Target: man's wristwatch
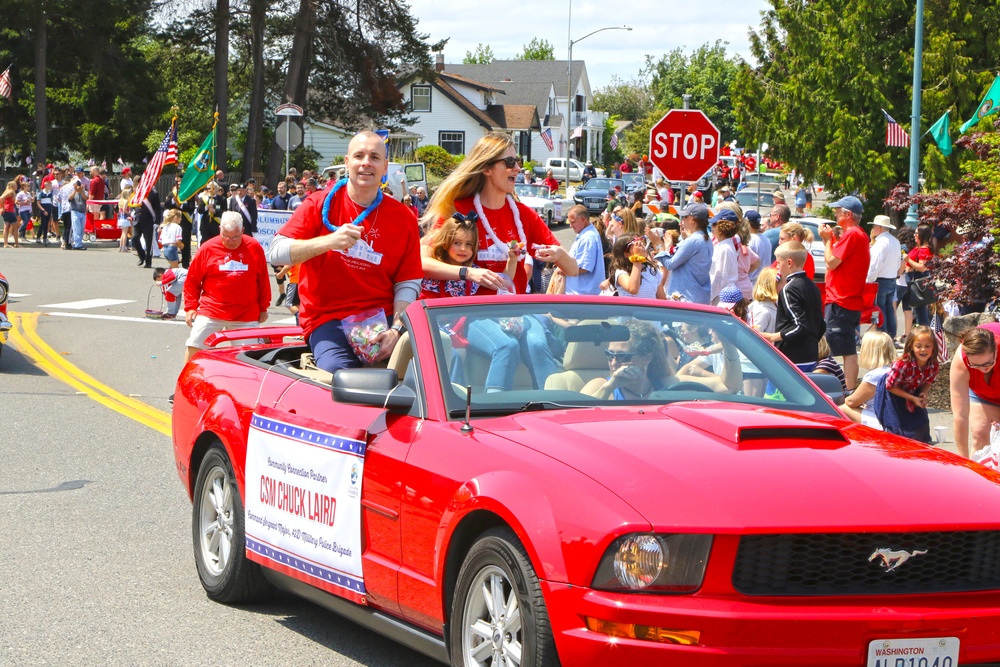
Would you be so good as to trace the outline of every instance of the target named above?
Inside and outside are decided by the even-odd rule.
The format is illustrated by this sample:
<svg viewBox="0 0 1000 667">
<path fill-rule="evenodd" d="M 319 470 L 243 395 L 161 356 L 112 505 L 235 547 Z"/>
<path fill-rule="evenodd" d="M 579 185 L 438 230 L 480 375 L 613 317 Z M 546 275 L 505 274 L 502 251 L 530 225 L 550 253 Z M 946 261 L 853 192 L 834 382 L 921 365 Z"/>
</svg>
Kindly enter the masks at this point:
<svg viewBox="0 0 1000 667">
<path fill-rule="evenodd" d="M 463 281 L 467 280 L 468 268 L 467 266 L 462 266 L 459 270 L 459 279 Z"/>
<path fill-rule="evenodd" d="M 394 331 L 401 337 L 405 331 L 405 328 L 402 323 L 396 323 L 389 328 Z"/>
</svg>

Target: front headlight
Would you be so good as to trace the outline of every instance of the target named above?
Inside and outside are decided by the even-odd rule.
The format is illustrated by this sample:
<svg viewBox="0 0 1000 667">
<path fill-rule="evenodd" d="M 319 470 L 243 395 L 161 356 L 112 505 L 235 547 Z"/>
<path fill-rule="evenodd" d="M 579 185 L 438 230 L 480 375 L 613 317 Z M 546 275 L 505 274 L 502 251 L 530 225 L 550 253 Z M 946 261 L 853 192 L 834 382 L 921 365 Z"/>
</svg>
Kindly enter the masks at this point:
<svg viewBox="0 0 1000 667">
<path fill-rule="evenodd" d="M 687 593 L 698 589 L 703 579 L 712 541 L 712 535 L 631 533 L 616 539 L 609 547 L 602 558 L 594 577 L 592 587 L 596 589 L 618 591 L 643 591 L 669 593 Z"/>
</svg>

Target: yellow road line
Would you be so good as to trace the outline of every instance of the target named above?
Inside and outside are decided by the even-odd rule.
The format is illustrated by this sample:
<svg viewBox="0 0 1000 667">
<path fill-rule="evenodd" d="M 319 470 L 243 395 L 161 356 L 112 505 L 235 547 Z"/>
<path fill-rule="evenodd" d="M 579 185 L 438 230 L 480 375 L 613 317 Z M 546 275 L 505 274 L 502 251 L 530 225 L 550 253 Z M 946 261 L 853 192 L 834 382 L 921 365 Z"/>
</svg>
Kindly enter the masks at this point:
<svg viewBox="0 0 1000 667">
<path fill-rule="evenodd" d="M 102 383 L 69 362 L 47 344 L 37 333 L 38 313 L 10 313 L 10 320 L 14 326 L 10 332 L 10 338 L 16 348 L 35 362 L 42 370 L 99 403 L 113 410 L 168 436 L 171 436 L 171 415 L 142 402 L 126 396 Z"/>
</svg>

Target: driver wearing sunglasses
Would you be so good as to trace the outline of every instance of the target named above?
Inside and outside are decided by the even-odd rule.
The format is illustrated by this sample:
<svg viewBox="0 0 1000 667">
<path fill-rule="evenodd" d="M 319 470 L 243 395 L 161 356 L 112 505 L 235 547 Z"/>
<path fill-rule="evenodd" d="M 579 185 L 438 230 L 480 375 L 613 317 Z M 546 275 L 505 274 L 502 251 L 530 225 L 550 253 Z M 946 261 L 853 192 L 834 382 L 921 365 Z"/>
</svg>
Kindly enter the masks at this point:
<svg viewBox="0 0 1000 667">
<path fill-rule="evenodd" d="M 703 376 L 679 375 L 675 373 L 675 365 L 668 359 L 663 336 L 651 323 L 637 320 L 632 320 L 624 325 L 629 330 L 629 339 L 625 341 L 611 341 L 606 352 L 610 374 L 607 378 L 596 378 L 585 385 L 581 392 L 602 400 L 647 400 L 653 392 L 673 388 L 682 389 L 681 383 L 696 383 L 703 386 L 706 391 L 725 393 L 735 393 L 742 385 L 742 374 L 738 353 L 731 344 L 723 343 L 723 366 L 721 375 L 710 373 Z"/>
</svg>

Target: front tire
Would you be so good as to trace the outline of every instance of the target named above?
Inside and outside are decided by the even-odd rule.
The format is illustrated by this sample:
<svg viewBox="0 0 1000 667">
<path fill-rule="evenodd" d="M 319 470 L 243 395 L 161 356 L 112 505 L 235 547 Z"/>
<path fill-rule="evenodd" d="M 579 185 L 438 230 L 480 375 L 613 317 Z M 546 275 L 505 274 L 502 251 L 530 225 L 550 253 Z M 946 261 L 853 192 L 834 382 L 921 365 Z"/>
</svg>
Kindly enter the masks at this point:
<svg viewBox="0 0 1000 667">
<path fill-rule="evenodd" d="M 453 667 L 551 667 L 559 664 L 547 612 L 538 579 L 523 547 L 513 531 L 505 527 L 490 529 L 472 546 L 459 572 L 449 623 L 451 660 Z"/>
<path fill-rule="evenodd" d="M 230 460 L 221 445 L 215 445 L 208 451 L 201 464 L 194 490 L 192 524 L 195 560 L 202 585 L 210 599 L 225 604 L 236 604 L 256 601 L 266 597 L 274 590 L 264 577 L 261 567 L 245 557 L 244 510 Z"/>
</svg>

